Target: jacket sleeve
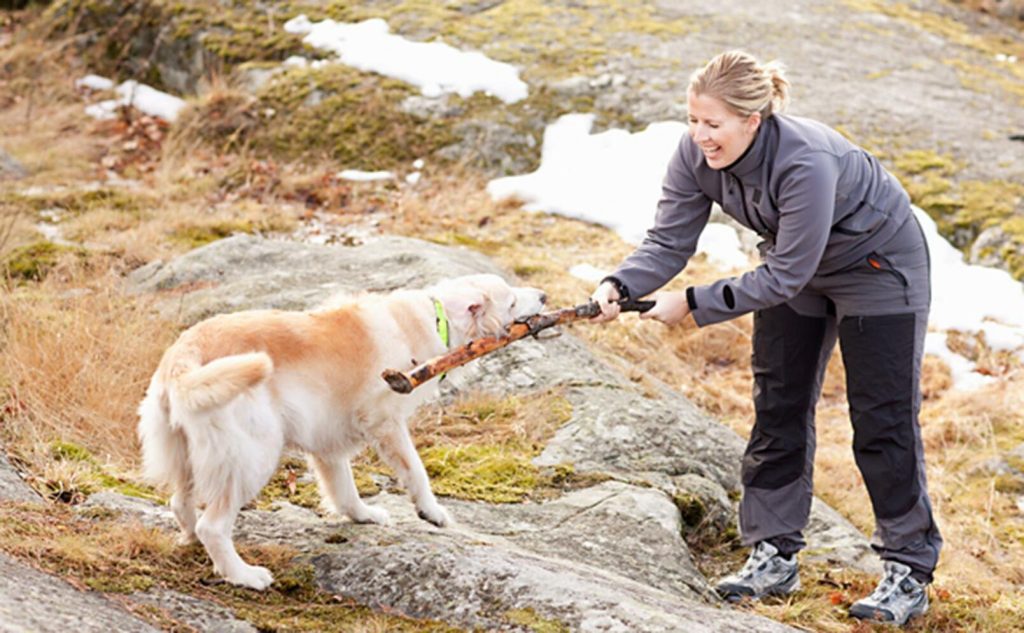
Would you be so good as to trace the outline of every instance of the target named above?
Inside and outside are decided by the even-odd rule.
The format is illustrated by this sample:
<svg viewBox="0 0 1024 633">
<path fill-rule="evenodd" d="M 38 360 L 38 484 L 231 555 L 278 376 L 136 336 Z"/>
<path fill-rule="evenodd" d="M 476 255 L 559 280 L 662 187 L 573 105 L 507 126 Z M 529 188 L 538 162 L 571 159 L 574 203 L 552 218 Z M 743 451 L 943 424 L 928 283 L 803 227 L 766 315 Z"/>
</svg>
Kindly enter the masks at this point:
<svg viewBox="0 0 1024 633">
<path fill-rule="evenodd" d="M 683 144 L 689 140 L 685 135 L 670 160 L 663 183 L 654 225 L 647 232 L 646 237 L 633 253 L 626 258 L 609 278 L 619 283 L 631 297 L 639 298 L 650 293 L 664 285 L 683 269 L 695 251 L 698 238 L 710 215 L 711 201 L 701 190 L 691 167 L 683 154 Z"/>
<path fill-rule="evenodd" d="M 768 249 L 760 266 L 738 277 L 721 280 L 709 285 L 695 287 L 687 293 L 691 311 L 697 324 L 702 326 L 727 320 L 751 311 L 781 304 L 797 295 L 815 274 L 827 244 L 833 217 L 838 176 L 838 168 L 834 158 L 823 154 L 816 154 L 799 159 L 785 169 L 779 178 L 780 186 L 778 198 L 779 222 L 773 248 Z"/>
</svg>

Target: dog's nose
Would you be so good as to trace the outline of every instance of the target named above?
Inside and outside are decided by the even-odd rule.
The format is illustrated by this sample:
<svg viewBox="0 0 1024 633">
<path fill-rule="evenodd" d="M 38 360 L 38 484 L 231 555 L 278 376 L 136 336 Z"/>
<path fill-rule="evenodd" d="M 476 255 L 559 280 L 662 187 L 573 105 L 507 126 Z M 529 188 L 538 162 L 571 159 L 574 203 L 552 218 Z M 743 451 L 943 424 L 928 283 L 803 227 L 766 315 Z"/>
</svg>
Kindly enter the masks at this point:
<svg viewBox="0 0 1024 633">
<path fill-rule="evenodd" d="M 539 300 L 542 305 L 546 304 L 547 300 L 547 296 L 545 292 L 541 292 L 539 298 Z"/>
</svg>

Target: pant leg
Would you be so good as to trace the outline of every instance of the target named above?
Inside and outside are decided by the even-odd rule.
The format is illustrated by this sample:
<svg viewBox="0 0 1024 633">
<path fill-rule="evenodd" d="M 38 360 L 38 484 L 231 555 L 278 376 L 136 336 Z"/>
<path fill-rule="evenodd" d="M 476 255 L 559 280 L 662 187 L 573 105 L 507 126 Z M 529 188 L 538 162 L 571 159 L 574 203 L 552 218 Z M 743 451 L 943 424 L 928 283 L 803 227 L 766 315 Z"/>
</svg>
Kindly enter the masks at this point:
<svg viewBox="0 0 1024 633">
<path fill-rule="evenodd" d="M 872 254 L 873 260 L 841 280 L 832 280 L 836 287 L 829 295 L 835 300 L 839 311 L 839 339 L 847 375 L 847 394 L 854 431 L 854 455 L 869 493 L 877 524 L 871 544 L 884 560 L 897 560 L 911 567 L 919 580 L 930 581 L 943 541 L 935 523 L 927 488 L 923 449 L 918 418 L 921 402 L 920 379 L 930 298 L 928 256 L 917 221 L 909 222 L 886 247 Z"/>
<path fill-rule="evenodd" d="M 755 312 L 754 320 L 752 369 L 754 376 L 755 423 L 742 463 L 743 493 L 738 514 L 743 542 L 748 546 L 767 539 L 784 554 L 796 552 L 806 545 L 801 532 L 807 525 L 813 494 L 813 468 L 815 445 L 814 413 L 828 360 L 836 340 L 835 318 L 826 313 L 824 299 L 820 297 L 799 297 L 794 302 Z"/>
</svg>

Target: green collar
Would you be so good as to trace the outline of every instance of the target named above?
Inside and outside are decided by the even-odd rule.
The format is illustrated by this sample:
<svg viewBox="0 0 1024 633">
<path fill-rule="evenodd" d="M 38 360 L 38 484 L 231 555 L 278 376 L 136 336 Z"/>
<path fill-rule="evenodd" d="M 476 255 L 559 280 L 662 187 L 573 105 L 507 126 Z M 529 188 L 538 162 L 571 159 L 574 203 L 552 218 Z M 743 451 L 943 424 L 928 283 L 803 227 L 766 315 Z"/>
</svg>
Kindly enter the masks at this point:
<svg viewBox="0 0 1024 633">
<path fill-rule="evenodd" d="M 446 348 L 449 346 L 449 324 L 442 304 L 436 297 L 433 302 L 435 308 L 437 329 L 439 335 Z"/>
</svg>

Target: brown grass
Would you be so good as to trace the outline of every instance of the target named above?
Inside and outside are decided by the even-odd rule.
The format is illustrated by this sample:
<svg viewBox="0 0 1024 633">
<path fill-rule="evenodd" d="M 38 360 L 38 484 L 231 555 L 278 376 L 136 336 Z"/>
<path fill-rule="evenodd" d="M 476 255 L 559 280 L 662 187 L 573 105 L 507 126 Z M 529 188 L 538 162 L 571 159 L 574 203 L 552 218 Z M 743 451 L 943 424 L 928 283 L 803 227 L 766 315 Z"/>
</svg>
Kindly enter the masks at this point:
<svg viewBox="0 0 1024 633">
<path fill-rule="evenodd" d="M 3 436 L 34 469 L 44 470 L 48 444 L 55 440 L 65 440 L 86 447 L 98 458 L 131 467 L 137 459 L 134 435 L 135 410 L 159 356 L 177 333 L 174 326 L 153 315 L 146 300 L 124 294 L 116 268 L 104 268 L 102 262 L 92 264 L 101 268 L 92 270 L 76 262 L 66 262 L 39 284 L 10 288 L 0 296 L 0 347 L 4 351 L 0 364 L 0 378 L 3 388 Z"/>
<path fill-rule="evenodd" d="M 63 482 L 70 490 L 96 474 L 90 462 L 53 459 L 53 442 L 67 441 L 87 448 L 104 468 L 127 473 L 136 465 L 135 409 L 160 354 L 176 334 L 176 326 L 153 317 L 147 299 L 122 292 L 122 272 L 154 258 L 173 256 L 191 247 L 175 236 L 220 231 L 232 226 L 285 231 L 314 207 L 338 224 L 364 223 L 369 216 L 382 217 L 381 230 L 485 252 L 527 282 L 547 289 L 553 307 L 585 302 L 593 286 L 567 274 L 572 265 L 584 263 L 611 270 L 631 248 L 604 228 L 569 219 L 524 212 L 512 203 L 494 203 L 484 191 L 484 179 L 470 171 L 427 172 L 417 187 L 378 184 L 351 186 L 332 179 L 335 164 L 282 165 L 243 154 L 222 156 L 207 147 L 171 145 L 153 170 L 137 173 L 144 190 L 134 211 L 103 203 L 70 216 L 61 224 L 66 237 L 92 245 L 92 255 L 60 264 L 43 282 L 5 287 L 0 298 L 0 436 L 39 481 Z M 953 336 L 949 344 L 970 353 L 1000 384 L 972 395 L 950 392 L 950 372 L 936 359 L 925 360 L 922 424 L 932 496 L 947 543 L 933 592 L 934 611 L 911 631 L 1020 631 L 1024 615 L 1020 589 L 1024 584 L 1024 532 L 1015 494 L 985 465 L 1024 440 L 1024 377 L 1018 362 L 988 349 L 980 338 Z M 4 146 L 33 172 L 25 181 L 0 184 L 4 196 L 31 187 L 77 189 L 106 175 L 98 163 L 122 140 L 120 128 L 88 120 L 68 78 L 77 68 L 57 49 L 26 39 L 0 52 L 0 132 Z M 653 377 L 677 389 L 745 437 L 750 425 L 750 317 L 703 329 L 667 328 L 628 316 L 602 327 L 580 322 L 569 329 L 638 383 Z M 61 511 L 43 518 L 4 514 L 0 527 L 6 550 L 48 569 L 82 578 L 99 573 L 95 557 L 137 552 L 144 560 L 167 559 L 162 543 L 112 542 L 114 533 L 92 537 L 81 523 Z M 833 358 L 818 411 L 817 493 L 867 534 L 873 527 L 867 497 L 851 454 L 842 364 Z M 543 442 L 552 428 L 526 422 L 540 415 L 529 401 L 515 403 L 516 415 L 504 415 L 503 403 L 470 397 L 441 413 L 425 415 L 414 432 L 421 445 L 434 447 Z M 873 578 L 811 566 L 807 571 L 806 590 L 788 601 L 757 606 L 758 611 L 811 631 L 868 631 L 843 616 L 845 605 L 870 589 Z M 2 198 L 0 209 L 10 230 L 7 247 L 34 241 L 35 208 L 20 198 Z M 219 148 L 230 147 L 232 131 L 245 123 L 246 104 L 233 100 L 228 89 L 203 103 L 207 111 L 222 111 L 228 123 Z M 722 274 L 698 257 L 671 288 L 710 281 Z M 46 524 L 37 534 L 2 532 L 14 517 L 29 525 Z M 39 543 L 56 542 L 59 563 L 47 562 L 45 547 L 30 547 L 33 538 Z M 56 537 L 62 523 L 69 524 L 82 543 Z M 721 564 L 732 564 L 740 552 L 722 552 Z"/>
</svg>

